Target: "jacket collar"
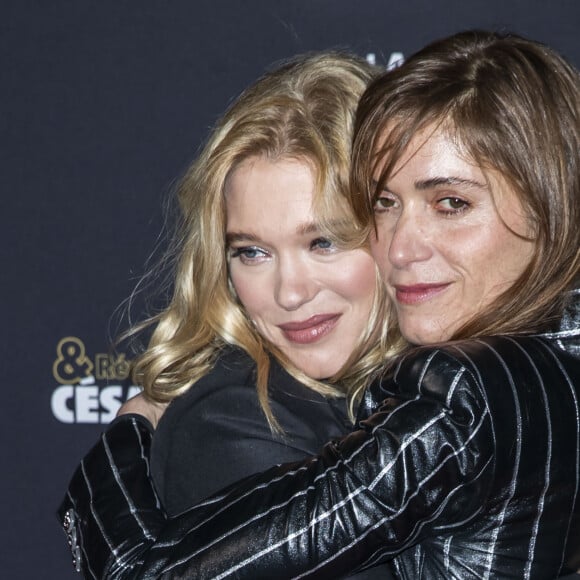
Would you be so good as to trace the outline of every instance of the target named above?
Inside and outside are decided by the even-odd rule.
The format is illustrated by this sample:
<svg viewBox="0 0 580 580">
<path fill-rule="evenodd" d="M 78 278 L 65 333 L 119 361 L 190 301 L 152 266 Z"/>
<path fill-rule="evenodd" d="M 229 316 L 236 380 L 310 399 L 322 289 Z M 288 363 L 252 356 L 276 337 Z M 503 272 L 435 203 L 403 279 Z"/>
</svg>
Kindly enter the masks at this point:
<svg viewBox="0 0 580 580">
<path fill-rule="evenodd" d="M 541 334 L 543 337 L 555 340 L 559 347 L 577 357 L 580 357 L 580 287 L 569 292 L 568 302 L 561 321 L 559 330 L 555 332 Z"/>
</svg>

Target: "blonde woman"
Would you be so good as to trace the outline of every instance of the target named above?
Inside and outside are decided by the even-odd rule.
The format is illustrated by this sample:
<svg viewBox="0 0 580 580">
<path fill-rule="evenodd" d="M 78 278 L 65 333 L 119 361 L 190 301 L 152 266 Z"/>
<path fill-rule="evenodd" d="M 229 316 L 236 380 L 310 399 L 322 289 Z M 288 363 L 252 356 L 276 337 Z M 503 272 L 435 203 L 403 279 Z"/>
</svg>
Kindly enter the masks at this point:
<svg viewBox="0 0 580 580">
<path fill-rule="evenodd" d="M 167 513 L 173 516 L 230 483 L 275 463 L 298 460 L 316 451 L 330 438 L 342 435 L 351 424 L 344 412 L 347 389 L 366 383 L 370 360 L 379 358 L 381 306 L 377 271 L 360 231 L 355 230 L 338 246 L 327 225 L 343 222 L 346 230 L 354 222 L 348 203 L 350 144 L 353 117 L 357 100 L 375 71 L 366 62 L 344 54 L 326 53 L 298 58 L 263 77 L 237 99 L 217 126 L 201 154 L 184 179 L 179 193 L 183 222 L 174 298 L 168 309 L 159 316 L 148 351 L 136 362 L 135 373 L 151 400 L 164 401 L 175 398 L 158 427 L 153 444 L 151 466 L 153 478 Z"/>
<path fill-rule="evenodd" d="M 317 452 L 328 439 L 344 435 L 353 426 L 346 409 L 347 394 L 366 385 L 371 370 L 384 357 L 382 333 L 386 329 L 382 287 L 362 229 L 357 227 L 348 202 L 352 127 L 357 100 L 377 70 L 349 54 L 328 53 L 298 57 L 263 77 L 241 95 L 224 115 L 179 187 L 181 222 L 176 242 L 177 253 L 174 295 L 167 309 L 138 328 L 155 325 L 148 348 L 135 362 L 134 375 L 149 399 L 161 405 L 172 401 L 157 427 L 152 447 L 150 472 L 167 516 L 175 516 L 224 486 L 276 463 L 295 461 Z M 90 559 L 91 547 L 85 546 L 77 561 L 89 577 L 100 565 Z M 130 536 L 132 525 L 116 524 Z M 122 410 L 129 412 L 137 407 L 133 401 Z M 386 570 L 373 572 L 384 579 Z M 142 428 L 151 428 L 138 417 Z"/>
</svg>

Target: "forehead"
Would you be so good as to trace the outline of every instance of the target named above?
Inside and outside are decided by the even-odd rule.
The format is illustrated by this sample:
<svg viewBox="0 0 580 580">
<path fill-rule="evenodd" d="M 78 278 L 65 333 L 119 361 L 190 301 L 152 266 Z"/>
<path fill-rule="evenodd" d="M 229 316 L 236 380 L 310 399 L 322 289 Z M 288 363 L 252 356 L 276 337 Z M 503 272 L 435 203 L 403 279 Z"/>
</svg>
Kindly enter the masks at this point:
<svg viewBox="0 0 580 580">
<path fill-rule="evenodd" d="M 286 227 L 312 219 L 312 205 L 314 186 L 313 172 L 310 165 L 305 161 L 292 159 L 284 159 L 273 161 L 259 157 L 254 157 L 239 164 L 228 177 L 225 186 L 226 212 L 228 227 L 248 227 L 264 229 L 268 227 Z"/>
<path fill-rule="evenodd" d="M 272 159 L 265 156 L 251 156 L 234 165 L 227 176 L 224 186 L 225 195 L 238 193 L 242 190 L 257 189 L 267 189 L 270 184 L 275 183 L 281 185 L 302 183 L 304 185 L 308 184 L 313 185 L 315 172 L 309 160 L 299 158 L 287 157 Z M 313 187 L 309 186 L 305 188 L 311 193 Z"/>
<path fill-rule="evenodd" d="M 455 133 L 441 125 L 429 125 L 411 136 L 406 146 L 400 148 L 392 142 L 397 138 L 398 131 L 388 126 L 379 137 L 373 170 L 373 181 L 383 184 L 387 181 L 398 180 L 404 177 L 416 177 L 418 173 L 422 174 L 422 179 L 436 178 L 447 175 L 468 176 L 484 183 L 486 179 L 483 170 L 478 163 L 474 161 L 458 139 Z"/>
<path fill-rule="evenodd" d="M 299 167 L 309 170 L 313 177 L 316 175 L 318 170 L 318 164 L 315 158 L 311 158 L 308 154 L 294 154 L 290 152 L 281 154 L 264 151 L 243 155 L 234 159 L 227 174 L 225 186 L 232 176 L 240 170 L 245 171 L 252 169 L 260 171 L 276 168 L 282 169 L 285 168 L 290 169 Z"/>
</svg>

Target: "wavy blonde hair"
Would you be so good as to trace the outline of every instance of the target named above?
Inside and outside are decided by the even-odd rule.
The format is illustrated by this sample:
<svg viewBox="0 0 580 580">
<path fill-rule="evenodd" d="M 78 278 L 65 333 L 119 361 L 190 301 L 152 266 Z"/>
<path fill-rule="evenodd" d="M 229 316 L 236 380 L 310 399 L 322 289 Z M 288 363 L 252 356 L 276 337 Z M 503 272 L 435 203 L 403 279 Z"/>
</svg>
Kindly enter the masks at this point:
<svg viewBox="0 0 580 580">
<path fill-rule="evenodd" d="M 544 45 L 516 36 L 480 31 L 467 31 L 436 42 L 418 52 L 399 68 L 378 78 L 362 97 L 356 121 L 353 160 L 352 206 L 361 226 L 373 227 L 373 207 L 376 196 L 394 170 L 414 135 L 428 127 L 442 127 L 483 170 L 500 174 L 518 196 L 527 214 L 536 250 L 531 262 L 515 283 L 455 333 L 453 339 L 494 334 L 525 334 L 550 330 L 561 318 L 568 292 L 579 283 L 580 243 L 580 77 L 578 72 L 557 53 Z M 381 176 L 377 187 L 372 185 L 372 177 L 380 166 Z M 393 316 L 392 345 L 400 334 Z"/>
<path fill-rule="evenodd" d="M 377 289 L 368 329 L 342 371 L 325 383 L 309 378 L 292 365 L 282 353 L 259 334 L 249 320 L 229 283 L 225 241 L 226 221 L 224 185 L 230 172 L 245 159 L 260 155 L 270 160 L 289 158 L 304 160 L 314 168 L 316 185 L 313 204 L 315 213 L 337 242 L 349 247 L 365 247 L 366 241 L 363 229 L 357 226 L 348 202 L 352 128 L 356 105 L 361 94 L 377 70 L 364 61 L 348 54 L 329 52 L 298 57 L 262 77 L 235 101 L 215 128 L 202 152 L 186 173 L 178 190 L 180 221 L 177 235 L 173 295 L 166 309 L 136 327 L 137 332 L 154 325 L 148 348 L 134 362 L 133 379 L 143 386 L 147 396 L 156 401 L 168 401 L 185 392 L 211 369 L 220 350 L 226 344 L 239 346 L 255 360 L 257 367 L 257 390 L 260 403 L 272 427 L 277 428 L 268 400 L 269 353 L 273 354 L 292 375 L 314 390 L 329 396 L 342 396 L 365 382 L 382 358 L 386 328 L 382 287 L 377 273 Z"/>
</svg>

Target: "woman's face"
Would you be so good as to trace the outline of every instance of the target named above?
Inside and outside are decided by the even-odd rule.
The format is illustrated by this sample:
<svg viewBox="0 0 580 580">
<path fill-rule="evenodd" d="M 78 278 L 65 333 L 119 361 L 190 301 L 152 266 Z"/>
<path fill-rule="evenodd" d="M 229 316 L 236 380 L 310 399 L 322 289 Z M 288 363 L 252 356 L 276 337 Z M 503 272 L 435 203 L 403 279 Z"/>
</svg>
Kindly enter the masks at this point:
<svg viewBox="0 0 580 580">
<path fill-rule="evenodd" d="M 375 290 L 375 265 L 371 256 L 363 250 L 340 250 L 320 233 L 311 209 L 314 186 L 312 171 L 307 163 L 294 160 L 271 161 L 254 156 L 240 164 L 228 177 L 225 188 L 227 216 L 227 241 L 231 281 L 241 302 L 260 333 L 283 351 L 294 365 L 312 378 L 326 378 L 337 372 L 352 353 L 359 338 L 368 324 Z"/>
<path fill-rule="evenodd" d="M 533 242 L 518 236 L 530 236 L 528 224 L 522 207 L 516 195 L 498 174 L 483 173 L 479 167 L 468 162 L 442 129 L 428 128 L 414 137 L 374 206 L 378 235 L 371 240 L 371 249 L 381 271 L 390 297 L 395 305 L 400 328 L 404 337 L 413 344 L 428 344 L 448 340 L 463 324 L 477 316 L 517 279 L 529 263 L 534 250 Z"/>
</svg>

